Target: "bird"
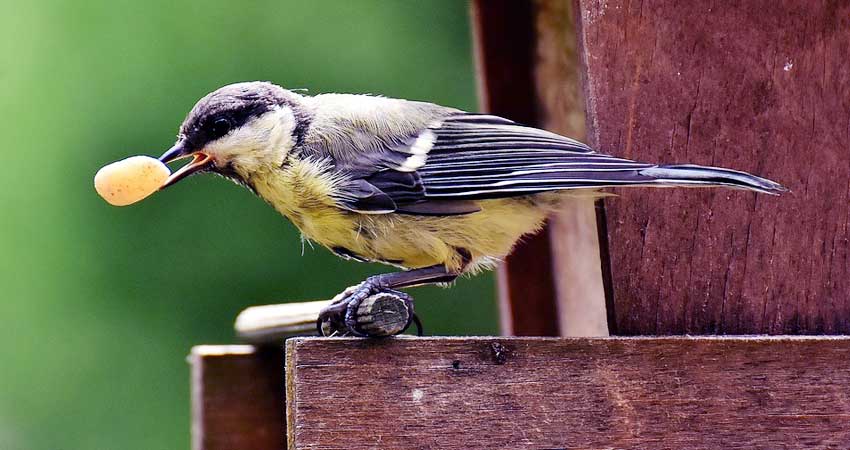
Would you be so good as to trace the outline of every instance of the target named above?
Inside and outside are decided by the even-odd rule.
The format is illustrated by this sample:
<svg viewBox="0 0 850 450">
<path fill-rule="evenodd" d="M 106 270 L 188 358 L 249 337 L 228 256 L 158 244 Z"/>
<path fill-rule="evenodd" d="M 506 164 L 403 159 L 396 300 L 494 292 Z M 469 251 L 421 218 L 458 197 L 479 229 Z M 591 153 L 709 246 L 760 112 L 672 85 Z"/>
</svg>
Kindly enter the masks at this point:
<svg viewBox="0 0 850 450">
<path fill-rule="evenodd" d="M 571 195 L 603 196 L 605 187 L 723 187 L 776 195 L 788 190 L 776 182 L 740 171 L 689 164 L 662 164 L 641 162 L 601 153 L 576 140 L 489 114 L 470 112 L 426 102 L 397 99 L 374 95 L 326 93 L 311 96 L 262 81 L 229 84 L 206 95 L 195 104 L 180 126 L 175 144 L 158 159 L 164 163 L 193 158 L 168 178 L 163 189 L 191 175 L 206 172 L 217 174 L 251 190 L 294 224 L 305 239 L 320 244 L 344 259 L 388 264 L 403 270 L 371 276 L 340 293 L 321 313 L 317 324 L 321 335 L 324 329 L 347 335 L 366 336 L 355 321 L 357 307 L 369 296 L 382 292 L 399 296 L 413 311 L 413 298 L 399 289 L 426 284 L 449 284 L 462 275 L 494 268 L 522 238 L 541 229 L 545 221 Z"/>
</svg>

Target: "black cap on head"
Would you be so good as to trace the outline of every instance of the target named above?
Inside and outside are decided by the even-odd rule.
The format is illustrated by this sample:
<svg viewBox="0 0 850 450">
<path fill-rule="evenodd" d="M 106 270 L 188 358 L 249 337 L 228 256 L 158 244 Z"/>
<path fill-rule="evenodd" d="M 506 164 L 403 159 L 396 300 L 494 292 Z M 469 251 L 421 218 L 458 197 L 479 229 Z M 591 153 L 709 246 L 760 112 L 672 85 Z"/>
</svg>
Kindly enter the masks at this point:
<svg viewBox="0 0 850 450">
<path fill-rule="evenodd" d="M 197 102 L 184 121 L 180 128 L 180 139 L 185 141 L 184 145 L 192 150 L 202 149 L 206 144 L 225 135 L 232 130 L 240 127 L 251 120 L 267 112 L 277 106 L 292 104 L 293 94 L 271 83 L 263 82 L 245 82 L 225 86 L 207 95 Z"/>
</svg>

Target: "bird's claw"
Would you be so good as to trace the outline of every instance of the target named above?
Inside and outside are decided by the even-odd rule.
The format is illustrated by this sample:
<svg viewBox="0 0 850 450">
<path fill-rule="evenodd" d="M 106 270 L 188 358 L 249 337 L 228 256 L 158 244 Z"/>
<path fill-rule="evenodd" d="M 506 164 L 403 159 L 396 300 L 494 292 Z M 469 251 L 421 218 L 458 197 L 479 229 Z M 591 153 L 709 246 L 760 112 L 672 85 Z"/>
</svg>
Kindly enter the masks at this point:
<svg viewBox="0 0 850 450">
<path fill-rule="evenodd" d="M 412 324 L 416 325 L 418 335 L 422 336 L 423 330 L 421 322 L 413 311 L 413 299 L 409 294 L 396 290 L 380 286 L 367 280 L 362 283 L 348 288 L 333 299 L 331 303 L 320 312 L 317 322 L 317 329 L 319 336 L 346 336 L 369 337 L 380 337 L 364 332 L 358 327 L 357 318 L 357 312 L 362 302 L 371 296 L 380 293 L 385 293 L 395 296 L 402 300 L 410 313 L 408 321 L 399 333 L 404 331 Z"/>
</svg>

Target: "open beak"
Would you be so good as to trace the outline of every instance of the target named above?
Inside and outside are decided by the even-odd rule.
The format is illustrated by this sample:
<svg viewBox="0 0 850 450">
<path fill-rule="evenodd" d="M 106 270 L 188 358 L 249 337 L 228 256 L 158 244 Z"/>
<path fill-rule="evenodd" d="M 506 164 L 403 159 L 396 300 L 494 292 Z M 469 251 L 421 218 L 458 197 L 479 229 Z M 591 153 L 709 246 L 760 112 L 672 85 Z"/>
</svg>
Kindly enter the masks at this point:
<svg viewBox="0 0 850 450">
<path fill-rule="evenodd" d="M 194 159 L 170 175 L 160 188 L 160 191 L 195 173 L 207 170 L 213 167 L 214 162 L 211 156 L 201 151 L 188 153 L 184 147 L 182 142 L 179 142 L 164 153 L 159 159 L 162 163 L 167 164 L 171 162 L 191 157 Z"/>
</svg>

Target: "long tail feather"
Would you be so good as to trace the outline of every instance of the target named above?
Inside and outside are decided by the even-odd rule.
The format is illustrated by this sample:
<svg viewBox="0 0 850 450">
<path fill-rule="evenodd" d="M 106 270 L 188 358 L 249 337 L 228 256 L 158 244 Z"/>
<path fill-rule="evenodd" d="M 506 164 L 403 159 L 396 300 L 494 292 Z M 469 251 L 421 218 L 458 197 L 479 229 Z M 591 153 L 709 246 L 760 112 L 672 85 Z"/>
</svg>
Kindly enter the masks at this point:
<svg viewBox="0 0 850 450">
<path fill-rule="evenodd" d="M 639 174 L 655 178 L 658 184 L 673 186 L 724 186 L 775 195 L 789 190 L 783 186 L 770 180 L 739 171 L 727 169 L 694 165 L 662 165 L 641 170 Z"/>
</svg>

